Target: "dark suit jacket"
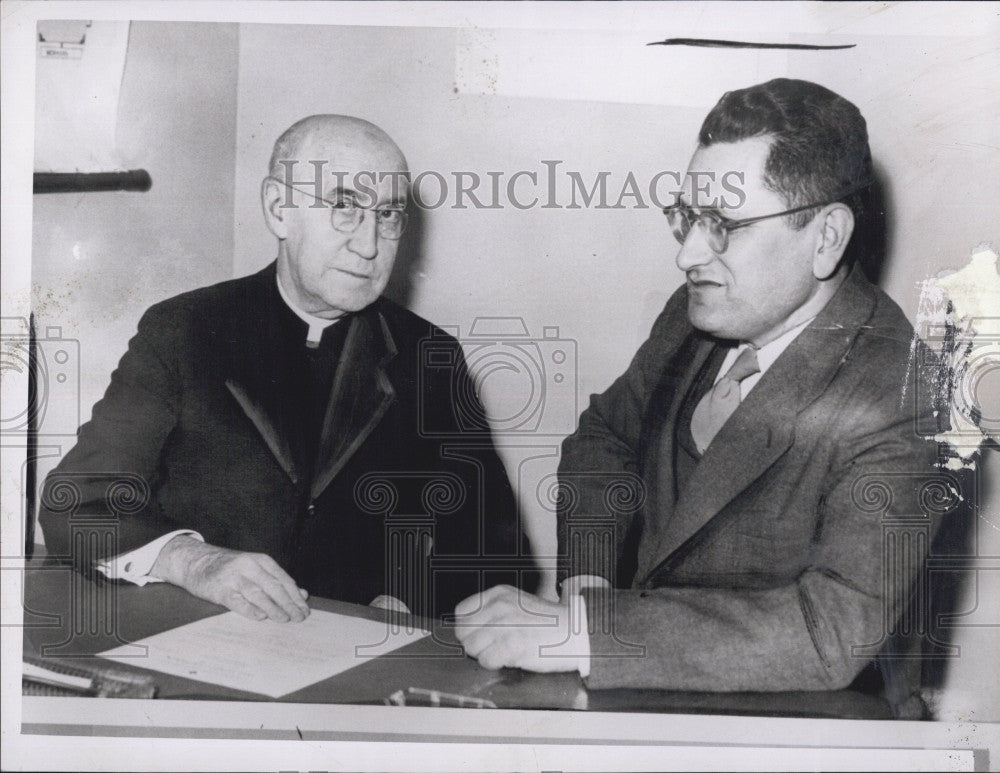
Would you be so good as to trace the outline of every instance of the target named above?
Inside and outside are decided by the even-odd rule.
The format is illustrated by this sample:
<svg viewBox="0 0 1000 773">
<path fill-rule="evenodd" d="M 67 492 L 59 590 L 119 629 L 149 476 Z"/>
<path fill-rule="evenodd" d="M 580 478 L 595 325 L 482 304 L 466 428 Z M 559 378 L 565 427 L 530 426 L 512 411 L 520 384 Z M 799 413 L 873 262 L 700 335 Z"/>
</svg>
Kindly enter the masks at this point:
<svg viewBox="0 0 1000 773">
<path fill-rule="evenodd" d="M 685 287 L 673 295 L 626 372 L 582 414 L 577 432 L 565 440 L 559 472 L 565 490 L 559 513 L 561 575 L 596 574 L 613 582 L 613 593 L 585 591 L 590 620 L 592 656 L 589 687 L 646 687 L 716 691 L 782 691 L 836 689 L 849 685 L 890 636 L 910 593 L 940 516 L 950 505 L 946 474 L 934 469 L 937 448 L 915 432 L 915 418 L 930 402 L 914 372 L 929 361 L 898 306 L 855 269 L 825 308 L 777 359 L 714 439 L 675 500 L 674 429 L 683 398 L 717 342 L 693 329 L 687 319 Z"/>
<path fill-rule="evenodd" d="M 276 320 L 282 309 L 273 264 L 258 274 L 186 293 L 153 306 L 146 312 L 90 422 L 81 427 L 77 443 L 46 481 L 40 518 L 49 553 L 69 557 L 85 571 L 98 559 L 128 551 L 176 528 L 197 529 L 209 543 L 239 550 L 268 553 L 311 594 L 366 604 L 382 592 L 400 597 L 414 612 L 437 615 L 451 611 L 459 599 L 497 582 L 518 583 L 516 567 L 531 567 L 530 552 L 521 534 L 514 497 L 485 425 L 459 432 L 452 395 L 468 378 L 459 344 L 430 323 L 383 298 L 352 318 L 333 380 L 315 475 L 296 467 L 290 407 Z M 450 356 L 451 367 L 428 367 L 427 344 Z M 491 557 L 495 569 L 486 572 L 484 561 Z"/>
</svg>

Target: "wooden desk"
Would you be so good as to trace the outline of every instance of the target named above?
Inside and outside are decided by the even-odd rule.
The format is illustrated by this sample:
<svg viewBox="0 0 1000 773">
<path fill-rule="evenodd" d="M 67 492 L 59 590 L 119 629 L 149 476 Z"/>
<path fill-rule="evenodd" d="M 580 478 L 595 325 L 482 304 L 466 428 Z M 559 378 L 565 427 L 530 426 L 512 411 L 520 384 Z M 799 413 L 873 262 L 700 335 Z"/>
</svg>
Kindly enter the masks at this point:
<svg viewBox="0 0 1000 773">
<path fill-rule="evenodd" d="M 379 659 L 362 662 L 355 668 L 280 698 L 281 702 L 382 704 L 392 693 L 411 686 L 491 700 L 500 708 L 739 714 L 761 714 L 771 716 L 891 719 L 890 707 L 879 698 L 849 691 L 727 694 L 634 690 L 588 691 L 577 674 L 532 674 L 512 669 L 488 671 L 463 654 L 447 624 L 434 623 L 432 635 Z M 92 582 L 64 567 L 47 561 L 31 561 L 24 575 L 24 652 L 43 657 L 70 658 L 81 664 L 94 663 L 93 654 L 224 611 L 222 607 L 200 600 L 174 586 L 154 583 L 143 587 L 103 582 Z M 268 701 L 264 696 L 156 672 L 159 698 Z M 325 599 L 312 598 L 311 608 L 372 619 L 386 619 L 389 612 Z"/>
</svg>

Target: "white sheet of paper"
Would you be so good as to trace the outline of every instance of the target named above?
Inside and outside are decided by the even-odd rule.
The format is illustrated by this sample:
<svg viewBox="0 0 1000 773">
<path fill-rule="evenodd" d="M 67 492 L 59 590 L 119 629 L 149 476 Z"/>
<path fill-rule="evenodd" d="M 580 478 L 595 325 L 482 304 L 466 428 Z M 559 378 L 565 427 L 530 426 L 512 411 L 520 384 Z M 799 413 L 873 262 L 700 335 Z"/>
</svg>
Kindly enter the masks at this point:
<svg viewBox="0 0 1000 773">
<path fill-rule="evenodd" d="M 175 675 L 275 697 L 280 697 L 342 672 L 429 635 L 429 631 L 314 610 L 305 621 L 298 623 L 257 622 L 229 612 L 201 620 L 98 654 L 107 659 Z M 135 655 L 138 645 L 147 647 L 146 657 Z"/>
</svg>

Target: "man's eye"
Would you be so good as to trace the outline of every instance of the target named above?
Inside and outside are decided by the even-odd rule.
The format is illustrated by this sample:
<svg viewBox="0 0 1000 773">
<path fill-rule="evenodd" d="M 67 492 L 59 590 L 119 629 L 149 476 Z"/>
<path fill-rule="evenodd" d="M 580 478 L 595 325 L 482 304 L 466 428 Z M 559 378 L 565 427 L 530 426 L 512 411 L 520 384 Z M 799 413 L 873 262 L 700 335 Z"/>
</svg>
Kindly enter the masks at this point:
<svg viewBox="0 0 1000 773">
<path fill-rule="evenodd" d="M 735 222 L 727 218 L 714 211 L 701 212 L 700 217 L 705 220 L 709 224 L 715 227 L 727 228 Z"/>
<path fill-rule="evenodd" d="M 378 212 L 378 217 L 380 221 L 390 223 L 396 223 L 401 219 L 402 215 L 401 210 L 393 209 L 380 209 Z"/>
<path fill-rule="evenodd" d="M 330 201 L 331 205 L 334 209 L 341 211 L 346 211 L 350 212 L 356 209 L 356 204 L 353 200 L 346 198 L 341 198 Z"/>
</svg>

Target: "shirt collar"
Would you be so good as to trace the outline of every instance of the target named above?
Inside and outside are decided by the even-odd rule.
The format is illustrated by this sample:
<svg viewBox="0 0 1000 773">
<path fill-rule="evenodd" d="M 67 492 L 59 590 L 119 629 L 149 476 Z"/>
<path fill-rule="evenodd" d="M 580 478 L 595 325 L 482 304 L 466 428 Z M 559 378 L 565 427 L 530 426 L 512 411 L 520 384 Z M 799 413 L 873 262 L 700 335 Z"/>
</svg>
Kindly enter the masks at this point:
<svg viewBox="0 0 1000 773">
<path fill-rule="evenodd" d="M 811 317 L 786 331 L 775 339 L 756 350 L 758 366 L 762 375 L 771 366 L 791 343 L 815 317 Z M 741 350 L 750 344 L 741 344 L 740 349 Z"/>
<path fill-rule="evenodd" d="M 306 343 L 309 348 L 316 348 L 319 344 L 324 330 L 331 325 L 336 323 L 340 319 L 327 319 L 318 317 L 302 310 L 296 306 L 282 286 L 280 279 L 276 274 L 276 281 L 279 295 L 292 312 L 308 325 Z"/>
</svg>

